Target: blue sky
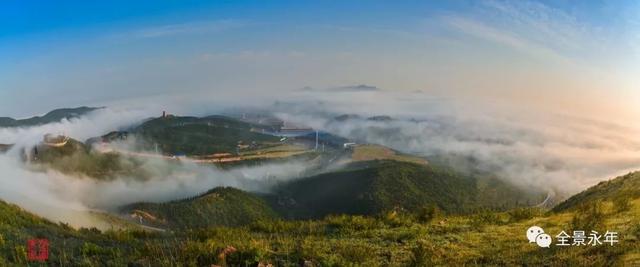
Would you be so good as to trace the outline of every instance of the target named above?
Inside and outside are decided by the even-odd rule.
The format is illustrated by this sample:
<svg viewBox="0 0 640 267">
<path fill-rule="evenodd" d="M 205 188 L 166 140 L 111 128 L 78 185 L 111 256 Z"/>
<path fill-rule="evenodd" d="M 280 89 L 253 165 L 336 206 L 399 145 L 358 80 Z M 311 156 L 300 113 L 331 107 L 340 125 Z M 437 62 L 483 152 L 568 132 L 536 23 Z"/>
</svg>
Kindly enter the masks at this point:
<svg viewBox="0 0 640 267">
<path fill-rule="evenodd" d="M 162 98 L 169 99 L 187 94 L 213 99 L 222 94 L 252 95 L 281 93 L 307 86 L 323 88 L 356 84 L 369 84 L 398 92 L 419 90 L 437 95 L 494 99 L 572 111 L 578 113 L 596 109 L 598 113 L 616 113 L 635 119 L 640 113 L 637 107 L 640 95 L 635 76 L 640 72 L 640 4 L 634 1 L 194 1 L 3 1 L 0 15 L 0 116 L 24 116 L 62 106 L 96 105 L 136 99 Z M 23 104 L 48 99 L 36 108 Z"/>
</svg>

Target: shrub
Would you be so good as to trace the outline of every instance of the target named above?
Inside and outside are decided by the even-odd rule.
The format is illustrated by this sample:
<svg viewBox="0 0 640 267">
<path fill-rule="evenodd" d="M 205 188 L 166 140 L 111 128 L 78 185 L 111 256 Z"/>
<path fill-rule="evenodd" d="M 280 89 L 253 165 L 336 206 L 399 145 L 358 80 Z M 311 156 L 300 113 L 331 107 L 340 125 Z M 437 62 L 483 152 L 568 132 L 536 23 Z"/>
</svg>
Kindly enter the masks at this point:
<svg viewBox="0 0 640 267">
<path fill-rule="evenodd" d="M 503 223 L 502 222 L 499 215 L 495 212 L 493 212 L 488 210 L 484 210 L 474 214 L 471 218 L 471 224 L 474 228 L 478 228 L 486 225 L 497 224 Z"/>
<path fill-rule="evenodd" d="M 380 227 L 380 225 L 377 220 L 363 216 L 351 215 L 331 215 L 326 217 L 327 225 L 330 229 L 338 229 L 345 233 L 352 233 L 358 231 L 376 229 Z"/>
<path fill-rule="evenodd" d="M 584 230 L 586 231 L 595 230 L 604 225 L 605 213 L 602 211 L 601 202 L 590 202 L 579 205 L 572 220 L 571 224 L 574 230 Z"/>
<path fill-rule="evenodd" d="M 628 211 L 631 207 L 630 199 L 629 198 L 624 196 L 621 196 L 613 200 L 614 208 L 616 211 L 617 212 L 621 212 Z"/>
<path fill-rule="evenodd" d="M 105 254 L 106 252 L 106 250 L 97 245 L 90 242 L 85 242 L 82 247 L 81 250 L 82 255 L 87 256 L 91 256 Z"/>
<path fill-rule="evenodd" d="M 26 263 L 27 261 L 27 251 L 25 246 L 18 245 L 20 246 L 16 246 L 14 252 L 13 257 L 13 261 L 17 263 Z"/>
<path fill-rule="evenodd" d="M 442 215 L 442 213 L 440 209 L 437 205 L 429 205 L 431 206 L 426 206 L 419 209 L 416 215 L 417 216 L 417 220 L 422 223 L 428 223 Z"/>
<path fill-rule="evenodd" d="M 424 266 L 432 266 L 436 265 L 436 258 L 433 252 L 434 248 L 432 244 L 425 240 L 418 240 L 416 246 L 411 249 L 411 256 L 409 266 L 415 267 Z"/>
<path fill-rule="evenodd" d="M 356 242 L 352 242 L 349 241 L 345 242 L 338 242 L 335 247 L 336 251 L 342 258 L 346 263 L 367 266 L 371 266 L 366 263 L 375 261 L 375 249 L 370 245 L 366 243 Z"/>
<path fill-rule="evenodd" d="M 254 266 L 258 265 L 258 263 L 267 261 L 270 254 L 270 248 L 267 242 L 263 241 L 252 240 L 239 246 L 237 250 L 233 248 L 231 253 L 226 256 L 226 263 L 232 266 Z"/>
<path fill-rule="evenodd" d="M 640 224 L 636 224 L 636 225 L 632 227 L 630 233 L 631 231 L 631 234 L 635 236 L 636 240 L 640 240 Z"/>
<path fill-rule="evenodd" d="M 513 222 L 517 222 L 531 219 L 542 214 L 541 210 L 537 208 L 517 208 L 507 212 L 510 217 L 510 221 Z"/>
<path fill-rule="evenodd" d="M 413 217 L 408 214 L 402 211 L 396 210 L 395 210 L 384 213 L 382 218 L 385 224 L 390 225 L 388 226 L 394 227 L 409 226 L 413 224 Z"/>
<path fill-rule="evenodd" d="M 179 246 L 179 251 L 178 256 L 180 260 L 185 263 L 189 266 L 203 266 L 210 265 L 215 263 L 225 265 L 225 257 L 220 258 L 220 251 L 224 250 L 224 245 L 213 242 L 205 242 L 187 241 Z"/>
</svg>

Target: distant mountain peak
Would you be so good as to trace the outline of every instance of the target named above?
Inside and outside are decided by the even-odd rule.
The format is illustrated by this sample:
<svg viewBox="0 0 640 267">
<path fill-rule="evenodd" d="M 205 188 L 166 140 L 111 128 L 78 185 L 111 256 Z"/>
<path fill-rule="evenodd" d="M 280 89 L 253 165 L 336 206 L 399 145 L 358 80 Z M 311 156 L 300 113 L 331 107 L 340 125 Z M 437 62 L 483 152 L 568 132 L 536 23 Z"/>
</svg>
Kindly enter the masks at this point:
<svg viewBox="0 0 640 267">
<path fill-rule="evenodd" d="M 35 116 L 30 118 L 24 119 L 16 119 L 8 117 L 0 117 L 0 127 L 20 127 L 33 126 L 51 123 L 60 121 L 64 119 L 78 118 L 87 114 L 93 111 L 104 108 L 105 107 L 92 107 L 82 106 L 75 108 L 66 108 L 56 109 L 49 112 L 42 116 Z"/>
<path fill-rule="evenodd" d="M 323 89 L 313 88 L 315 87 L 306 86 L 297 90 L 297 91 L 306 92 L 370 92 L 379 91 L 383 90 L 379 88 L 378 87 L 364 84 L 360 84 L 358 85 L 350 85 L 346 86 L 334 87 Z"/>
<path fill-rule="evenodd" d="M 364 84 L 359 84 L 361 85 L 356 85 L 344 86 L 330 89 L 331 91 L 348 92 L 357 92 L 376 91 L 380 91 L 381 89 L 375 86 L 368 85 Z"/>
</svg>

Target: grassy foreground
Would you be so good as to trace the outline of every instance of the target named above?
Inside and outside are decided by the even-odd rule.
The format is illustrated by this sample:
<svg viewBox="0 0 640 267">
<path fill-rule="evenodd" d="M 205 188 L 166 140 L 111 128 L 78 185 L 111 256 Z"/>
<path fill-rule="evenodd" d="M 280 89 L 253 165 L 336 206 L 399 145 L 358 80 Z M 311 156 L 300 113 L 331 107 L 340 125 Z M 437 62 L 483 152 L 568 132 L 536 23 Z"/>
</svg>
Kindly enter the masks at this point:
<svg viewBox="0 0 640 267">
<path fill-rule="evenodd" d="M 110 231 L 103 233 L 88 229 L 74 230 L 64 226 L 52 224 L 22 211 L 15 206 L 0 202 L 0 266 L 23 266 L 28 263 L 26 256 L 26 240 L 35 237 L 49 238 L 51 242 L 50 266 L 208 266 L 215 264 L 225 266 L 256 266 L 260 263 L 281 266 L 296 266 L 305 262 L 311 266 L 422 266 L 445 265 L 492 265 L 497 266 L 522 265 L 573 266 L 578 265 L 601 266 L 629 266 L 640 263 L 640 199 L 635 199 L 623 210 L 615 209 L 613 202 L 603 201 L 596 211 L 605 216 L 593 216 L 591 209 L 547 214 L 535 209 L 518 209 L 503 213 L 483 212 L 466 216 L 443 216 L 433 209 L 413 214 L 391 211 L 378 216 L 331 216 L 316 221 L 290 221 L 272 220 L 258 221 L 243 227 L 221 227 L 190 229 L 163 233 L 136 231 Z M 589 215 L 586 223 L 590 223 L 600 231 L 617 231 L 620 235 L 620 242 L 613 246 L 607 244 L 598 246 L 540 248 L 527 242 L 525 230 L 532 225 L 540 226 L 553 236 L 563 230 L 569 231 L 586 222 L 579 222 L 583 215 Z"/>
</svg>

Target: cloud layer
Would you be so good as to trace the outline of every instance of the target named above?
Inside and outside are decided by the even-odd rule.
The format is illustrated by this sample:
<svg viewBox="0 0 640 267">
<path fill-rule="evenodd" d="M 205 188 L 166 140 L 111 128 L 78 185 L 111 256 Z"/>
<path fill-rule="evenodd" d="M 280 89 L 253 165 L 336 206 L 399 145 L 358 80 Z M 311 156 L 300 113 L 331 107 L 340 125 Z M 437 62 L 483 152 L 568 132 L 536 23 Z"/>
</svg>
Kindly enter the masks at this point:
<svg viewBox="0 0 640 267">
<path fill-rule="evenodd" d="M 420 93 L 403 94 L 383 92 L 314 94 L 306 96 L 313 99 L 302 104 L 293 104 L 279 108 L 279 116 L 284 119 L 307 124 L 361 142 L 382 144 L 407 153 L 417 154 L 446 161 L 456 169 L 491 173 L 525 188 L 533 187 L 544 190 L 552 190 L 564 196 L 575 193 L 602 180 L 633 170 L 640 169 L 640 132 L 631 128 L 593 120 L 550 113 L 540 110 L 531 110 L 499 105 L 493 103 L 465 102 L 459 99 L 433 98 Z M 373 121 L 366 118 L 375 115 L 392 115 L 396 120 L 388 121 Z M 343 121 L 332 119 L 341 113 L 356 114 L 361 116 Z"/>
<path fill-rule="evenodd" d="M 114 179 L 102 181 L 87 177 L 64 174 L 48 169 L 36 168 L 21 160 L 22 149 L 31 147 L 41 141 L 45 133 L 63 133 L 75 139 L 81 140 L 102 135 L 110 131 L 129 127 L 138 123 L 149 115 L 145 109 L 130 110 L 132 109 L 116 110 L 108 108 L 91 113 L 84 117 L 40 126 L 24 128 L 0 128 L 0 143 L 15 143 L 14 147 L 6 154 L 0 154 L 0 199 L 13 203 L 52 220 L 70 223 L 75 226 L 95 226 L 103 228 L 110 227 L 89 214 L 92 211 L 105 211 L 116 212 L 121 206 L 137 202 L 162 202 L 194 196 L 220 186 L 230 186 L 253 192 L 266 192 L 273 184 L 283 180 L 299 177 L 306 167 L 303 163 L 294 161 L 275 164 L 265 164 L 253 167 L 241 167 L 223 170 L 216 167 L 186 162 L 171 162 L 158 158 L 145 158 L 141 167 L 151 177 L 145 180 L 138 177 L 118 177 Z"/>
<path fill-rule="evenodd" d="M 561 197 L 566 197 L 598 182 L 632 170 L 640 169 L 640 131 L 610 123 L 547 112 L 542 109 L 529 109 L 470 99 L 434 97 L 422 92 L 400 93 L 388 90 L 322 91 L 297 90 L 290 93 L 274 105 L 264 105 L 262 110 L 266 110 L 289 122 L 306 125 L 352 139 L 360 143 L 375 143 L 385 145 L 402 152 L 420 155 L 451 166 L 456 170 L 496 176 L 524 188 L 553 191 Z M 142 167 L 152 174 L 151 179 L 141 180 L 134 177 L 119 177 L 110 181 L 97 181 L 83 177 L 75 177 L 51 171 L 34 170 L 18 160 L 22 147 L 29 147 L 39 142 L 45 133 L 63 133 L 80 140 L 102 135 L 110 131 L 129 127 L 156 113 L 155 108 L 138 108 L 102 109 L 82 118 L 28 128 L 0 129 L 0 143 L 17 143 L 8 154 L 0 156 L 0 197 L 51 219 L 73 222 L 77 225 L 95 225 L 85 211 L 96 210 L 113 210 L 122 205 L 140 201 L 164 201 L 193 196 L 218 186 L 231 186 L 250 191 L 268 191 L 271 185 L 280 181 L 300 177 L 309 166 L 301 162 L 291 162 L 223 170 L 213 167 L 187 163 L 171 163 L 158 159 L 147 159 Z M 185 101 L 180 110 L 206 114 L 202 104 L 207 100 Z M 368 120 L 367 116 L 390 115 L 394 120 Z M 340 114 L 356 114 L 361 116 L 343 120 L 334 120 Z M 234 105 L 238 108 L 243 104 L 227 102 L 225 106 Z"/>
</svg>

